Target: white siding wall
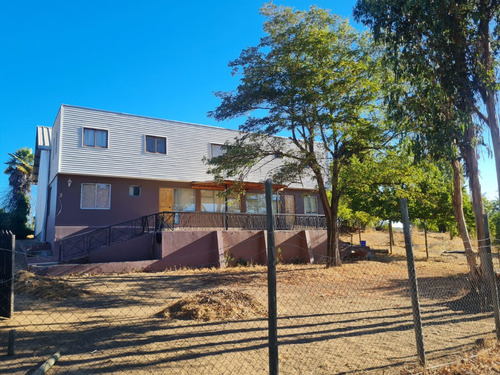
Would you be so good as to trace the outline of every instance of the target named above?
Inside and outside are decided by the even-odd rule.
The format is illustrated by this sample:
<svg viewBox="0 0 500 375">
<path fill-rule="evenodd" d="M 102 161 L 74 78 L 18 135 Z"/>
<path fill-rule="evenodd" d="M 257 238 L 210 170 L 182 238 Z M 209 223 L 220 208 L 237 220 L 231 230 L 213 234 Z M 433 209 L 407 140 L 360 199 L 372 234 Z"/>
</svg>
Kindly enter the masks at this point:
<svg viewBox="0 0 500 375">
<path fill-rule="evenodd" d="M 53 180 L 56 176 L 59 170 L 61 154 L 60 149 L 61 151 L 61 118 L 64 110 L 64 106 L 61 106 L 54 123 L 52 129 L 51 151 L 50 160 L 50 169 L 49 182 Z"/>
<path fill-rule="evenodd" d="M 223 144 L 227 139 L 232 139 L 238 135 L 237 131 L 213 127 L 143 117 L 70 106 L 61 106 L 62 119 L 57 118 L 53 130 L 54 137 L 59 133 L 61 142 L 59 142 L 60 158 L 56 157 L 60 162 L 58 169 L 60 173 L 72 174 L 138 178 L 178 181 L 210 181 L 212 177 L 206 174 L 206 167 L 202 161 L 203 156 L 209 156 L 210 143 Z M 83 127 L 108 130 L 108 149 L 83 147 Z M 167 155 L 146 153 L 145 148 L 145 135 L 167 137 Z M 250 177 L 248 181 L 257 182 L 264 181 L 270 169 L 281 161 L 277 159 L 264 167 L 256 170 Z M 294 187 L 315 188 L 310 181 L 306 187 L 295 183 Z"/>
<path fill-rule="evenodd" d="M 38 177 L 37 192 L 36 208 L 35 215 L 35 236 L 39 236 L 41 242 L 45 242 L 45 230 L 46 224 L 45 222 L 47 214 L 47 202 L 48 186 L 50 162 L 50 150 L 40 150 L 40 157 Z"/>
</svg>

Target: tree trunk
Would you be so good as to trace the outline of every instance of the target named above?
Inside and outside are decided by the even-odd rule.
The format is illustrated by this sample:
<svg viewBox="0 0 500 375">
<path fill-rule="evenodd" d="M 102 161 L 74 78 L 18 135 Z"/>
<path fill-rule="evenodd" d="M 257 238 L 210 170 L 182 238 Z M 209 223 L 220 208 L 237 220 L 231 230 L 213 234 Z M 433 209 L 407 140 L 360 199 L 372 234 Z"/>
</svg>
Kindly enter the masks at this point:
<svg viewBox="0 0 500 375">
<path fill-rule="evenodd" d="M 394 239 L 393 230 L 392 222 L 393 221 L 389 220 L 389 238 L 390 254 L 394 253 L 393 252 Z"/>
<path fill-rule="evenodd" d="M 487 114 L 487 124 L 490 130 L 495 161 L 498 193 L 500 194 L 500 136 L 498 120 L 496 109 L 496 91 L 492 87 L 492 82 L 483 82 L 482 98 L 486 108 Z M 487 1 L 480 1 L 481 21 L 479 25 L 479 32 L 481 39 L 481 60 L 483 68 L 486 72 L 485 76 L 495 77 L 495 70 L 493 56 L 490 39 L 491 35 L 490 23 L 494 16 L 491 3 Z"/>
<path fill-rule="evenodd" d="M 477 263 L 476 255 L 473 250 L 466 224 L 463 209 L 463 204 L 461 172 L 460 162 L 456 159 L 451 163 L 453 171 L 453 187 L 452 202 L 454 214 L 458 227 L 459 233 L 463 242 L 465 253 L 469 267 L 469 271 L 472 282 L 476 285 L 481 278 L 481 271 Z"/>
<path fill-rule="evenodd" d="M 428 261 L 429 257 L 428 246 L 427 226 L 425 220 L 423 224 L 424 226 L 424 232 L 425 244 L 426 258 Z"/>
</svg>

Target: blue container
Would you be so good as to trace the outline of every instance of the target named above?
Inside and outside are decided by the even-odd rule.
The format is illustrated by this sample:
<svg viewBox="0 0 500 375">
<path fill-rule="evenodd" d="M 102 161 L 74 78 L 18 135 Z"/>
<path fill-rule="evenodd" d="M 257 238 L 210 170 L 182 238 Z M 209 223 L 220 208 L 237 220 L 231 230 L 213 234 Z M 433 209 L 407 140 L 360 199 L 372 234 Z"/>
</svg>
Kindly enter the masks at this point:
<svg viewBox="0 0 500 375">
<path fill-rule="evenodd" d="M 360 246 L 362 247 L 366 247 L 366 241 L 360 241 Z"/>
</svg>

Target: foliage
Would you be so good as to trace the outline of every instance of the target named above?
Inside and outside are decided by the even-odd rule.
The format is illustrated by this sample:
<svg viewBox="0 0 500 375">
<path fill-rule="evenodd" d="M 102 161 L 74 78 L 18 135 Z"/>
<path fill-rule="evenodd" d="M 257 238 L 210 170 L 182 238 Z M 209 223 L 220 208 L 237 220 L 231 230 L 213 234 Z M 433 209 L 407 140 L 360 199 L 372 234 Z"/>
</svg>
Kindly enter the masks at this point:
<svg viewBox="0 0 500 375">
<path fill-rule="evenodd" d="M 31 185 L 33 173 L 34 156 L 30 148 L 25 147 L 18 150 L 12 154 L 8 154 L 10 158 L 6 163 L 7 167 L 3 172 L 9 175 L 9 183 L 10 189 L 5 199 L 4 204 L 6 211 L 2 216 L 7 216 L 2 222 L 3 228 L 11 230 L 15 235 L 22 238 L 32 233 L 28 223 L 28 216 L 30 212 L 30 203 L 29 194 L 31 189 Z"/>
<path fill-rule="evenodd" d="M 492 244 L 494 243 L 500 246 L 500 203 L 498 199 L 491 201 L 485 198 L 484 200 L 486 213 L 488 214 L 489 225 L 490 237 Z"/>
<path fill-rule="evenodd" d="M 329 265 L 340 264 L 336 230 L 339 201 L 344 188 L 339 178 L 341 171 L 355 156 L 361 159 L 370 150 L 384 147 L 391 138 L 392 133 L 383 119 L 380 108 L 383 89 L 382 82 L 389 81 L 378 58 L 378 51 L 367 35 L 356 32 L 347 21 L 313 6 L 309 11 L 294 11 L 290 8 L 277 7 L 269 2 L 260 11 L 266 18 L 264 25 L 265 36 L 257 46 L 245 49 L 237 59 L 229 64 L 235 74 L 241 74 L 240 84 L 235 91 L 216 93 L 222 102 L 210 115 L 218 120 L 247 116 L 245 123 L 240 127 L 241 135 L 224 146 L 225 154 L 209 160 L 209 171 L 220 181 L 227 179 L 243 181 L 248 178 L 250 172 L 266 164 L 273 168 L 269 176 L 279 183 L 288 183 L 310 178 L 316 183 L 327 221 Z"/>
<path fill-rule="evenodd" d="M 500 3 L 495 1 L 479 0 L 464 0 L 452 2 L 443 2 L 429 1 L 411 2 L 404 0 L 358 0 L 355 10 L 355 17 L 373 30 L 375 38 L 386 45 L 389 59 L 398 73 L 413 76 L 412 85 L 416 88 L 424 75 L 427 80 L 428 98 L 435 98 L 439 101 L 439 95 L 433 95 L 434 88 L 438 88 L 438 94 L 443 93 L 446 99 L 453 106 L 453 110 L 467 115 L 469 123 L 473 114 L 481 124 L 485 124 L 490 128 L 495 156 L 498 183 L 500 188 L 500 140 L 496 110 L 496 92 L 498 88 L 498 58 L 500 50 Z M 439 112 L 449 110 L 448 106 L 440 109 L 436 106 Z M 440 133 L 446 133 L 450 127 L 444 127 Z M 477 130 L 475 136 L 479 137 L 481 132 Z M 472 138 L 467 142 L 473 142 Z"/>
</svg>

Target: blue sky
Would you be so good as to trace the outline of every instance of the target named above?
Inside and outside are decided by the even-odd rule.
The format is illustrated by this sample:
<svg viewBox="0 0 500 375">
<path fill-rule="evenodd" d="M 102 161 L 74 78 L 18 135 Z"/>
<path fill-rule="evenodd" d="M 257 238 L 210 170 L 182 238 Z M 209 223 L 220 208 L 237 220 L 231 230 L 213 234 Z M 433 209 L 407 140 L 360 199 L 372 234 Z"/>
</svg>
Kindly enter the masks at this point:
<svg viewBox="0 0 500 375">
<path fill-rule="evenodd" d="M 246 0 L 180 1 L 167 0 L 119 1 L 4 1 L 0 18 L 0 160 L 3 164 L 8 158 L 7 153 L 26 146 L 34 149 L 36 125 L 52 126 L 60 104 L 66 104 L 188 122 L 237 128 L 239 120 L 220 123 L 207 117 L 207 112 L 214 109 L 219 103 L 212 92 L 233 90 L 238 83 L 237 78 L 231 76 L 227 63 L 237 57 L 243 48 L 257 44 L 262 34 L 263 17 L 258 14 L 263 1 Z M 355 0 L 333 1 L 319 1 L 286 0 L 275 4 L 307 9 L 312 3 L 350 19 Z M 482 154 L 480 165 L 483 191 L 490 200 L 497 196 L 493 160 Z M 8 187 L 7 176 L 0 172 L 0 194 L 4 194 Z"/>
</svg>

